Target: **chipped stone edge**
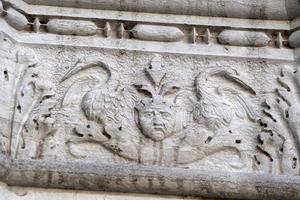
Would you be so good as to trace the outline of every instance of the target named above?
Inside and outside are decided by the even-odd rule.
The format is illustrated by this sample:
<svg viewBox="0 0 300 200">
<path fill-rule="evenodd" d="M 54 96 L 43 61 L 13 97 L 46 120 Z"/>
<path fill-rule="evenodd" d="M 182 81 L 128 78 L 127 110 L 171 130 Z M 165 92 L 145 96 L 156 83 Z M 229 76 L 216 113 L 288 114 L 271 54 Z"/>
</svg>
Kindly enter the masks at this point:
<svg viewBox="0 0 300 200">
<path fill-rule="evenodd" d="M 82 163 L 74 161 L 58 161 L 54 160 L 50 161 L 38 160 L 12 160 L 2 155 L 0 157 L 1 164 L 0 167 L 0 181 L 14 186 L 71 189 L 101 191 L 156 194 L 167 195 L 190 196 L 217 198 L 242 199 L 300 199 L 300 177 L 294 176 L 284 176 L 260 174 L 204 171 L 180 168 L 172 168 L 137 165 L 122 165 L 98 163 Z"/>
</svg>

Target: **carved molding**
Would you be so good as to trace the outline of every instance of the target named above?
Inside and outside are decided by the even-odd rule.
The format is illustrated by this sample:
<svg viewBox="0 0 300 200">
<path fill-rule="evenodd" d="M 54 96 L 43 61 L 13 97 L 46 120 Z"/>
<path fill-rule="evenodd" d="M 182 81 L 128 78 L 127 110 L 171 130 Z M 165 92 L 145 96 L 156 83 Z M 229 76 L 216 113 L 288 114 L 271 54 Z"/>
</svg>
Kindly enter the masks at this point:
<svg viewBox="0 0 300 200">
<path fill-rule="evenodd" d="M 54 0 L 50 2 L 46 0 L 23 0 L 26 2 L 33 5 L 43 5 L 65 7 L 72 7 L 93 9 L 116 10 L 125 11 L 144 12 L 168 14 L 191 15 L 215 16 L 222 17 L 247 18 L 270 19 L 291 19 L 300 15 L 297 11 L 300 7 L 299 1 L 293 0 L 287 1 L 279 0 L 275 2 L 271 0 L 265 0 L 258 2 L 250 2 L 246 0 L 241 0 L 238 2 L 232 0 L 220 3 L 206 0 L 200 2 L 196 0 L 188 1 L 187 0 L 175 1 L 171 6 L 169 3 L 158 1 L 151 1 L 143 0 L 138 2 L 124 1 L 116 1 L 108 0 L 110 1 L 98 0 L 93 1 L 75 0 L 62 0 L 64 1 Z"/>
<path fill-rule="evenodd" d="M 291 35 L 290 30 L 294 30 L 297 19 L 290 21 L 258 20 L 212 17 L 171 15 L 127 12 L 123 12 L 110 10 L 93 10 L 78 8 L 63 8 L 58 12 L 57 7 L 52 7 L 40 5 L 29 5 L 21 1 L 8 0 L 1 2 L 1 13 L 4 20 L 0 20 L 2 31 L 9 35 L 14 35 L 14 39 L 21 43 L 63 45 L 74 46 L 74 40 L 77 40 L 77 45 L 89 47 L 122 49 L 142 51 L 157 52 L 157 51 L 171 53 L 216 55 L 216 51 L 221 56 L 275 59 L 283 60 L 294 59 L 294 51 L 289 47 L 297 47 L 294 40 L 295 33 Z M 230 38 L 226 37 L 226 32 L 232 32 L 231 28 L 238 29 L 234 34 L 230 34 Z M 164 42 L 163 48 L 157 41 Z M 179 50 L 177 44 L 183 45 Z M 91 34 L 96 37 L 90 38 Z M 62 38 L 57 41 L 57 37 Z"/>
<path fill-rule="evenodd" d="M 160 23 L 156 22 L 146 23 L 129 19 L 122 21 L 84 17 L 79 20 L 74 16 L 35 15 L 18 8 L 22 4 L 12 1 L 1 1 L 0 46 L 0 104 L 0 119 L 1 181 L 15 185 L 97 190 L 187 195 L 222 198 L 246 198 L 299 199 L 300 147 L 299 134 L 299 73 L 295 55 L 298 50 L 298 31 L 282 22 L 275 29 L 270 28 L 273 22 L 264 22 L 269 26 L 265 29 L 256 21 L 247 28 L 237 22 L 238 29 L 234 30 L 218 25 L 209 28 L 208 23 L 195 25 L 196 18 L 190 23 Z"/>
</svg>

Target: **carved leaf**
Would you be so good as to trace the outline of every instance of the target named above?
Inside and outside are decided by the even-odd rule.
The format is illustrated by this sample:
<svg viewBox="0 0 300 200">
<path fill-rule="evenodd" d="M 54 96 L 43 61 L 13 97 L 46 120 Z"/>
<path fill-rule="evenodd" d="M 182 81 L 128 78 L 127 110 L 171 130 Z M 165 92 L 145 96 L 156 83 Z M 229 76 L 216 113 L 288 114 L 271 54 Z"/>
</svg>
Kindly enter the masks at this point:
<svg viewBox="0 0 300 200">
<path fill-rule="evenodd" d="M 244 119 L 245 119 L 247 115 L 251 120 L 255 121 L 257 117 L 257 115 L 249 102 L 247 102 L 247 101 L 241 93 L 231 88 L 225 87 L 219 87 L 217 90 L 219 94 L 224 94 L 229 95 L 232 100 L 233 100 L 232 105 L 234 109 L 236 114 L 239 118 Z"/>
<path fill-rule="evenodd" d="M 140 91 L 146 94 L 150 97 L 152 98 L 155 94 L 156 96 L 156 93 L 152 86 L 151 85 L 146 83 L 147 84 L 143 83 L 137 83 L 133 85 L 136 87 L 135 88 L 139 91 Z"/>
<path fill-rule="evenodd" d="M 170 94 L 174 94 L 178 92 L 180 89 L 180 87 L 174 82 L 165 82 L 167 83 L 163 83 L 160 91 L 159 94 L 163 96 Z"/>
</svg>

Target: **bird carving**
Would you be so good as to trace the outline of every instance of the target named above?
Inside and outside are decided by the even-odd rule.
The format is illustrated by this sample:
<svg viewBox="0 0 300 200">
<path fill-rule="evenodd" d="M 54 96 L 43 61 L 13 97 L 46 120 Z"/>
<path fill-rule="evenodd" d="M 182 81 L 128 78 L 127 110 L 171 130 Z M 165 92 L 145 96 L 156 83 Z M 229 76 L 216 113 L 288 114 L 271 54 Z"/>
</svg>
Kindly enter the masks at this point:
<svg viewBox="0 0 300 200">
<path fill-rule="evenodd" d="M 214 136 L 217 134 L 218 130 L 229 127 L 235 115 L 241 119 L 245 119 L 247 117 L 251 120 L 255 121 L 256 119 L 255 113 L 253 109 L 241 93 L 236 90 L 229 87 L 223 87 L 221 86 L 213 89 L 208 87 L 208 81 L 209 77 L 214 76 L 220 76 L 225 78 L 238 84 L 250 92 L 250 93 L 255 94 L 255 91 L 247 84 L 240 79 L 237 71 L 231 68 L 227 67 L 223 68 L 219 67 L 211 67 L 213 68 L 208 68 L 200 73 L 196 78 L 195 82 L 197 101 L 194 108 L 193 113 L 194 118 L 198 123 L 207 125 L 205 126 L 214 132 Z"/>
<path fill-rule="evenodd" d="M 93 84 L 90 89 L 85 89 L 85 90 L 80 103 L 80 110 L 85 116 L 89 123 L 84 126 L 81 125 L 74 127 L 73 134 L 68 143 L 80 143 L 87 142 L 102 143 L 114 136 L 114 135 L 106 133 L 113 128 L 110 127 L 117 127 L 118 129 L 122 129 L 122 120 L 129 114 L 122 111 L 126 107 L 135 105 L 134 98 L 134 89 L 131 90 L 127 88 L 121 87 L 120 80 L 114 76 L 110 70 L 112 63 L 104 63 L 101 59 L 93 60 L 85 59 L 83 60 L 79 60 L 77 64 L 62 78 L 61 83 L 73 77 L 79 76 L 77 82 L 84 80 Z M 105 77 L 104 82 L 102 76 L 96 73 L 93 74 L 83 73 L 82 72 L 89 69 L 103 69 L 99 72 L 104 74 L 108 77 Z M 78 96 L 78 94 L 73 94 L 70 96 Z M 66 101 L 73 101 L 72 100 L 64 100 Z"/>
</svg>

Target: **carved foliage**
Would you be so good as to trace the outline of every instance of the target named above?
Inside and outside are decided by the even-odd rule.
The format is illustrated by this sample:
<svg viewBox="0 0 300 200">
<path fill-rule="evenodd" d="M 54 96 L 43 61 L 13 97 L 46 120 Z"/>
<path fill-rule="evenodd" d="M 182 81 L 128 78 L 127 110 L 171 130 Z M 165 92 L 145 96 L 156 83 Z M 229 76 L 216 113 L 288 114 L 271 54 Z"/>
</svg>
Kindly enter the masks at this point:
<svg viewBox="0 0 300 200">
<path fill-rule="evenodd" d="M 277 78 L 278 86 L 275 91 L 275 99 L 271 98 L 266 99 L 264 106 L 265 107 L 263 111 L 265 116 L 260 121 L 263 131 L 259 136 L 259 142 L 262 144 L 257 147 L 261 152 L 256 159 L 257 159 L 257 164 L 263 166 L 257 166 L 263 170 L 278 174 L 285 173 L 299 174 L 299 157 L 300 147 L 299 143 L 300 139 L 300 131 L 299 127 L 300 123 L 300 114 L 299 87 L 299 71 L 284 67 Z"/>
<path fill-rule="evenodd" d="M 31 49 L 19 48 L 13 45 L 7 38 L 2 35 L 1 42 L 1 49 L 2 51 L 6 50 L 6 57 L 4 53 L 1 58 L 3 65 L 3 73 L 5 77 L 4 82 L 1 83 L 6 95 L 1 96 L 4 105 L 7 105 L 2 112 L 7 117 L 7 124 L 2 126 L 3 133 L 6 143 L 3 147 L 3 151 L 16 158 L 21 148 L 24 149 L 26 144 L 25 142 L 24 133 L 28 133 L 32 126 L 36 126 L 37 130 L 45 125 L 51 116 L 50 111 L 54 106 L 55 103 L 50 103 L 49 99 L 55 94 L 51 82 L 47 81 L 40 76 L 38 61 L 35 54 Z M 49 130 L 44 130 L 38 134 L 39 140 L 35 145 L 36 149 L 40 148 L 42 141 Z M 38 118 L 44 118 L 44 123 L 39 124 Z M 34 110 L 39 108 L 38 113 Z"/>
</svg>

